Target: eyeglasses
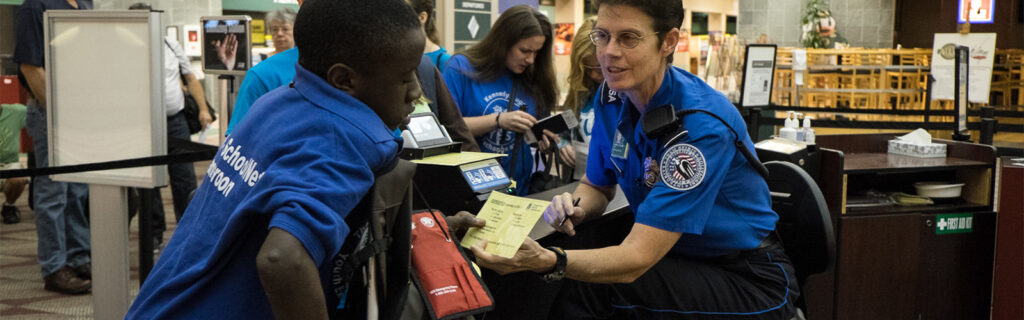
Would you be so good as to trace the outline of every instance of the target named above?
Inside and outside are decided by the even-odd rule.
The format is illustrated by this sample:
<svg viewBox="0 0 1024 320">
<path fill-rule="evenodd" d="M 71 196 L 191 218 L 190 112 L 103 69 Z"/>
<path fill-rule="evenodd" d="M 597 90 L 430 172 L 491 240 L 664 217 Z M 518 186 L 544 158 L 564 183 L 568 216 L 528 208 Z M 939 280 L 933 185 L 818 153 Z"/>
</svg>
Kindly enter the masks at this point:
<svg viewBox="0 0 1024 320">
<path fill-rule="evenodd" d="M 630 49 L 635 48 L 644 39 L 650 36 L 658 34 L 657 32 L 647 35 L 642 36 L 633 32 L 621 32 L 615 36 L 617 44 L 623 48 Z M 590 38 L 595 45 L 599 47 L 607 46 L 612 39 L 612 35 L 606 31 L 600 30 L 594 30 L 589 34 Z"/>
</svg>

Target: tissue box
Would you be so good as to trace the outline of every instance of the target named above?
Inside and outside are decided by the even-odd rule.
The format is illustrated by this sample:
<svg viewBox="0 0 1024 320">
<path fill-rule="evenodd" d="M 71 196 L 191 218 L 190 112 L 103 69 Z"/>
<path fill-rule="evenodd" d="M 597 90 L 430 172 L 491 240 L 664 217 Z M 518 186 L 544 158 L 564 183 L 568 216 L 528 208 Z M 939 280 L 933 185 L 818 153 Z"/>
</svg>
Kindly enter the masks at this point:
<svg viewBox="0 0 1024 320">
<path fill-rule="evenodd" d="M 946 145 L 937 143 L 918 144 L 894 139 L 888 141 L 888 153 L 904 155 L 923 158 L 929 158 L 946 157 Z"/>
</svg>

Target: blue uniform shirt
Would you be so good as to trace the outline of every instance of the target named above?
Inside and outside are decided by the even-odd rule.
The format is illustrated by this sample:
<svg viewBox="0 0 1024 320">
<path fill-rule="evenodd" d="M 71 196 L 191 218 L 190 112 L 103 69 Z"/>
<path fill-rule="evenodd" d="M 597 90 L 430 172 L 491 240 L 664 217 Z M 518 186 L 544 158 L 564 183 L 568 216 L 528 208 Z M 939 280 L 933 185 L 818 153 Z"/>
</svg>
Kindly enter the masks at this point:
<svg viewBox="0 0 1024 320">
<path fill-rule="evenodd" d="M 596 99 L 599 105 L 596 117 L 607 117 L 612 110 L 619 110 L 616 129 L 608 128 L 608 121 L 596 121 L 588 160 L 587 175 L 591 182 L 600 186 L 621 186 L 635 215 L 636 223 L 683 234 L 670 252 L 693 257 L 714 257 L 734 251 L 755 248 L 772 231 L 778 218 L 771 208 L 770 194 L 767 185 L 734 145 L 735 134 L 719 121 L 704 113 L 688 114 L 683 120 L 687 134 L 669 146 L 661 145 L 657 139 L 647 139 L 637 122 L 642 116 L 624 95 L 616 95 L 608 90 L 600 90 Z M 718 115 L 740 134 L 745 147 L 753 151 L 753 143 L 746 134 L 746 126 L 736 108 L 722 95 L 688 72 L 672 67 L 667 70 L 661 86 L 648 104 L 648 110 L 670 104 L 677 110 L 702 109 Z"/>
<path fill-rule="evenodd" d="M 283 87 L 272 91 L 253 105 L 251 113 L 263 121 L 250 121 L 240 124 L 220 149 L 180 224 L 128 313 L 128 319 L 268 319 L 274 317 L 257 273 L 256 256 L 271 228 L 280 228 L 299 240 L 320 270 L 320 277 L 330 309 L 337 305 L 337 296 L 332 284 L 334 259 L 350 230 L 344 219 L 371 188 L 376 175 L 392 168 L 401 143 L 369 107 L 297 65 L 294 87 Z M 291 112 L 280 112 L 280 108 L 289 108 Z"/>
<path fill-rule="evenodd" d="M 505 111 L 513 85 L 513 75 L 509 72 L 494 81 L 484 82 L 475 79 L 476 70 L 464 55 L 456 55 L 451 58 L 443 73 L 443 77 L 457 106 L 464 117 L 476 117 Z M 507 130 L 497 129 L 475 138 L 482 152 L 509 154 L 500 159 L 502 166 L 508 170 L 515 143 L 515 132 Z M 528 194 L 529 177 L 533 170 L 533 159 L 530 146 L 524 142 L 519 153 L 517 168 L 512 168 L 509 173 L 517 183 L 517 195 L 523 195 Z M 536 104 L 526 88 L 521 83 L 517 89 L 515 106 L 512 110 L 522 110 L 537 118 L 537 108 Z"/>
<path fill-rule="evenodd" d="M 248 71 L 240 87 L 226 134 L 230 134 L 235 127 L 248 112 L 251 106 L 255 101 L 268 92 L 282 86 L 289 84 L 295 78 L 296 72 L 295 65 L 298 61 L 299 56 L 297 46 L 274 55 L 258 64 Z"/>
</svg>

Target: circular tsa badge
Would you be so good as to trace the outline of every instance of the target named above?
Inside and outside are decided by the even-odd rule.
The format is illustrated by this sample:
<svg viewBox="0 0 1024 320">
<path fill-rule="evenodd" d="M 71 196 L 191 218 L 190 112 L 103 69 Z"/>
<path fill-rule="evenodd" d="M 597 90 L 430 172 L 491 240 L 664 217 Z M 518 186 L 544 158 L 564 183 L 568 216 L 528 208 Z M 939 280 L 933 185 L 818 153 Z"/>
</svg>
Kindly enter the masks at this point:
<svg viewBox="0 0 1024 320">
<path fill-rule="evenodd" d="M 702 181 L 708 168 L 704 157 L 701 151 L 695 147 L 689 144 L 678 144 L 671 147 L 665 151 L 659 163 L 660 175 L 665 184 L 674 189 L 683 191 L 690 190 L 698 186 Z"/>
</svg>

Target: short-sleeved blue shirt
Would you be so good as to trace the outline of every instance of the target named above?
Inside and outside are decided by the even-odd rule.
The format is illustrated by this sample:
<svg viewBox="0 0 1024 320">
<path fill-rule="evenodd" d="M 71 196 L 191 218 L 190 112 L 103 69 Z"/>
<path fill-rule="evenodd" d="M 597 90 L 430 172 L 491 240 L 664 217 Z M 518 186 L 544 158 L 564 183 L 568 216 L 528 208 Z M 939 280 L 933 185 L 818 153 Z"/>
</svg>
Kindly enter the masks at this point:
<svg viewBox="0 0 1024 320">
<path fill-rule="evenodd" d="M 648 139 L 638 124 L 641 115 L 625 95 L 614 95 L 603 89 L 595 99 L 600 104 L 596 117 L 608 117 L 608 111 L 617 108 L 619 112 L 616 129 L 606 128 L 606 121 L 596 121 L 588 159 L 587 178 L 597 186 L 610 186 L 617 184 L 622 188 L 635 215 L 636 223 L 683 234 L 670 252 L 693 257 L 711 257 L 756 247 L 773 230 L 778 217 L 772 210 L 769 191 L 764 180 L 745 159 L 734 144 L 736 135 L 721 122 L 706 114 L 698 113 L 687 115 L 682 121 L 688 133 L 670 145 L 661 145 L 657 139 Z M 753 152 L 753 146 L 742 118 L 736 109 L 725 97 L 688 72 L 672 67 L 667 70 L 661 86 L 648 104 L 648 110 L 670 104 L 677 110 L 703 109 L 721 117 L 739 134 L 744 146 Z"/>
<path fill-rule="evenodd" d="M 344 219 L 370 189 L 377 175 L 393 167 L 401 143 L 370 108 L 355 98 L 331 86 L 312 73 L 296 65 L 297 72 L 293 87 L 284 87 L 273 90 L 254 104 L 250 113 L 263 121 L 248 121 L 240 124 L 219 150 L 185 215 L 127 315 L 128 319 L 268 319 L 273 317 L 268 300 L 258 277 L 256 256 L 271 228 L 280 228 L 299 240 L 320 271 L 320 278 L 330 308 L 338 304 L 332 285 L 334 260 L 350 230 Z M 282 107 L 290 108 L 290 112 L 279 112 Z"/>
<path fill-rule="evenodd" d="M 440 70 L 444 70 L 447 63 L 450 59 L 452 55 L 448 53 L 443 46 L 437 50 L 423 54 L 428 57 L 435 66 Z"/>
<path fill-rule="evenodd" d="M 289 84 L 295 78 L 296 72 L 295 65 L 298 61 L 299 56 L 297 46 L 269 57 L 248 71 L 240 87 L 229 124 L 225 133 L 230 134 L 240 121 L 248 112 L 255 101 L 268 92 L 282 86 Z"/>
<path fill-rule="evenodd" d="M 464 117 L 476 117 L 501 112 L 505 112 L 513 85 L 513 77 L 511 72 L 495 80 L 486 82 L 476 79 L 476 70 L 464 55 L 456 55 L 451 58 L 443 73 L 443 77 L 457 106 Z M 476 137 L 477 143 L 483 152 L 508 154 L 508 157 L 501 158 L 500 162 L 504 168 L 509 168 L 515 143 L 515 131 L 498 129 Z M 517 183 L 517 194 L 522 195 L 528 194 L 529 177 L 533 170 L 533 159 L 530 147 L 524 142 L 519 153 L 520 158 L 510 174 Z M 516 102 L 513 110 L 522 110 L 536 117 L 537 113 L 537 105 L 524 86 L 519 84 L 515 98 Z"/>
<path fill-rule="evenodd" d="M 76 10 L 65 0 L 25 0 L 20 6 L 15 27 L 15 46 L 13 58 L 13 62 L 17 64 L 25 64 L 42 67 L 45 65 L 43 25 L 43 12 L 50 10 Z M 79 10 L 93 9 L 93 0 L 77 0 Z M 20 79 L 24 80 L 19 69 L 18 74 Z M 23 85 L 28 86 L 23 81 Z"/>
</svg>

